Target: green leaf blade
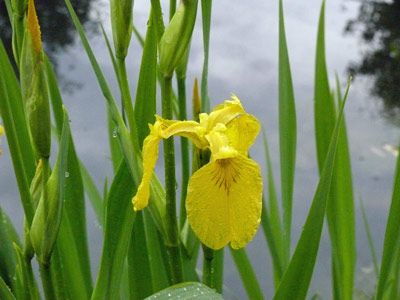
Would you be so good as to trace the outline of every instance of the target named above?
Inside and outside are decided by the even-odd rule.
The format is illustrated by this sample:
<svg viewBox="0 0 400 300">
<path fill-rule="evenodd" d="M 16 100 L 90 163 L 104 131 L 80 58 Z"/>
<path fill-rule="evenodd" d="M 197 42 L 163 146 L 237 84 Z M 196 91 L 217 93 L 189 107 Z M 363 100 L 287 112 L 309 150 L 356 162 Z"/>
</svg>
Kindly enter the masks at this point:
<svg viewBox="0 0 400 300">
<path fill-rule="evenodd" d="M 191 282 L 187 282 L 178 284 L 168 288 L 145 299 L 146 300 L 162 300 L 177 299 L 188 300 L 194 298 L 200 300 L 221 300 L 225 299 L 222 296 L 203 284 L 199 283 Z"/>
<path fill-rule="evenodd" d="M 337 148 L 339 131 L 342 120 L 344 105 L 346 101 L 347 93 L 341 106 L 339 116 L 335 126 L 328 152 L 326 157 L 326 161 L 322 170 L 319 183 L 301 235 L 295 251 L 283 277 L 273 300 L 282 300 L 291 299 L 302 300 L 306 298 L 314 267 L 318 251 L 324 221 L 326 205 L 328 200 L 329 193 L 334 167 L 335 154 Z"/>
<path fill-rule="evenodd" d="M 285 248 L 284 263 L 286 266 L 290 256 L 291 227 L 292 217 L 292 212 L 293 192 L 295 169 L 297 132 L 295 102 L 291 73 L 289 57 L 286 40 L 282 0 L 279 3 L 279 125 L 280 147 L 281 187 L 283 211 L 283 221 Z"/>
</svg>

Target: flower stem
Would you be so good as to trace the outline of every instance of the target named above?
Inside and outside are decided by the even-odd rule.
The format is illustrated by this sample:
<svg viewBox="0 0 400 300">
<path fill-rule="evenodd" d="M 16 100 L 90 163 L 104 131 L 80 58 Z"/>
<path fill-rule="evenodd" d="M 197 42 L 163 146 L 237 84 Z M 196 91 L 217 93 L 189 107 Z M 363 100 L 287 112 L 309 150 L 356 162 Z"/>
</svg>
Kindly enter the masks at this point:
<svg viewBox="0 0 400 300">
<path fill-rule="evenodd" d="M 180 214 L 179 223 L 181 229 L 184 226 L 186 218 L 186 210 L 185 206 L 187 193 L 187 187 L 189 179 L 190 174 L 189 147 L 189 143 L 187 138 L 181 136 L 181 145 L 182 167 L 182 175 L 181 198 Z M 178 84 L 178 89 L 179 111 L 179 119 L 183 121 L 187 119 L 186 104 L 186 88 L 185 79 L 178 78 L 177 82 Z"/>
<path fill-rule="evenodd" d="M 211 288 L 213 288 L 213 277 L 214 269 L 213 271 L 214 250 L 210 248 L 203 244 L 202 245 L 204 257 L 203 266 L 203 283 Z"/>
<path fill-rule="evenodd" d="M 52 280 L 51 273 L 50 264 L 43 264 L 39 262 L 39 268 L 42 280 L 43 287 L 46 300 L 52 300 L 57 299 L 56 296 L 53 283 Z"/>
<path fill-rule="evenodd" d="M 169 254 L 173 283 L 175 284 L 183 281 L 182 264 L 179 247 L 179 242 L 176 212 L 176 189 L 175 166 L 175 162 L 174 143 L 173 138 L 163 140 L 164 150 L 165 180 L 166 198 L 166 206 L 167 232 L 169 239 L 167 249 Z M 162 91 L 162 117 L 171 120 L 173 116 L 172 109 L 172 77 L 164 77 L 163 83 L 161 87 Z"/>
</svg>

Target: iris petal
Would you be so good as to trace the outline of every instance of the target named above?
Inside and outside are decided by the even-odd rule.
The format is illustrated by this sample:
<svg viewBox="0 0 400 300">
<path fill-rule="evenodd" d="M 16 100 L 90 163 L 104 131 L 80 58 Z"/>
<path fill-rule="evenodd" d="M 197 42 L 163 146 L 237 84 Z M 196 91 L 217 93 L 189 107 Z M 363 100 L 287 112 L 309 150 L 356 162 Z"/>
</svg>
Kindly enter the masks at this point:
<svg viewBox="0 0 400 300">
<path fill-rule="evenodd" d="M 235 149 L 241 154 L 247 156 L 247 152 L 250 147 L 254 142 L 259 132 L 261 126 L 257 118 L 250 114 L 242 114 L 232 120 L 226 125 L 227 129 L 225 133 L 229 141 L 231 147 Z"/>
<path fill-rule="evenodd" d="M 208 118 L 203 119 L 208 121 L 203 123 L 206 124 L 202 124 L 206 129 L 207 132 L 211 131 L 214 126 L 219 123 L 226 124 L 240 114 L 245 113 L 245 111 L 242 106 L 240 100 L 236 96 L 232 95 L 232 100 L 226 100 L 223 104 L 216 106 L 213 110 L 208 116 Z"/>
<path fill-rule="evenodd" d="M 262 180 L 259 166 L 252 160 L 244 156 L 240 155 L 232 158 L 214 160 L 209 163 L 200 169 L 189 179 L 188 192 L 186 203 L 187 214 L 190 225 L 202 243 L 215 250 L 220 249 L 230 242 L 233 248 L 240 248 L 245 246 L 254 236 L 257 230 L 260 220 L 261 212 Z"/>
<path fill-rule="evenodd" d="M 132 201 L 135 211 L 140 210 L 147 206 L 150 195 L 150 182 L 153 172 L 158 156 L 158 144 L 162 138 L 158 129 L 154 126 L 150 126 L 151 132 L 145 139 L 143 145 L 143 177 L 141 182 L 138 188 L 137 193 L 133 198 Z"/>
</svg>

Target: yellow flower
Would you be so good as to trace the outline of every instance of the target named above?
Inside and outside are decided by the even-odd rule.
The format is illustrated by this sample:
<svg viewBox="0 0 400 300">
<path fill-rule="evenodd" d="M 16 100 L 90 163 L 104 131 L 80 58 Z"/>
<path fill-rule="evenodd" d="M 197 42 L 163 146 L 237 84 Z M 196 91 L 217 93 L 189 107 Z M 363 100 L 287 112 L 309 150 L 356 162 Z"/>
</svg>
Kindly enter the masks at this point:
<svg viewBox="0 0 400 300">
<path fill-rule="evenodd" d="M 0 136 L 4 135 L 4 130 L 3 126 L 0 125 Z M 2 150 L 0 148 L 0 156 L 2 154 Z M 0 140 L 0 145 L 1 143 L 1 138 Z"/>
<path fill-rule="evenodd" d="M 209 114 L 200 114 L 200 122 L 190 121 L 177 121 L 165 120 L 157 116 L 155 124 L 150 126 L 150 133 L 144 141 L 143 150 L 143 164 L 144 172 L 142 181 L 135 196 L 132 200 L 135 210 L 143 209 L 148 204 L 150 180 L 158 157 L 158 145 L 161 140 L 176 135 L 187 137 L 200 149 L 211 149 L 211 161 L 193 174 L 189 181 L 186 203 L 187 217 L 192 228 L 202 243 L 213 249 L 219 249 L 230 243 L 232 248 L 242 248 L 252 239 L 256 232 L 260 221 L 262 202 L 262 179 L 260 169 L 257 163 L 248 158 L 248 149 L 253 143 L 260 129 L 260 124 L 255 117 L 245 112 L 238 98 L 233 95 L 231 101 L 227 100 L 224 104 L 219 105 Z"/>
</svg>

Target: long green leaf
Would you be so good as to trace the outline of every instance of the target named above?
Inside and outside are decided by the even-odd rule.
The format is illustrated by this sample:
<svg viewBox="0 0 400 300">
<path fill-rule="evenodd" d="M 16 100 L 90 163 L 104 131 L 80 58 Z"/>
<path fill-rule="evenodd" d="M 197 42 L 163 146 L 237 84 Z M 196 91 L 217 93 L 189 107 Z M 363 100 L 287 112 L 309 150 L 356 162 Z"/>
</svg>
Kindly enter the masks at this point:
<svg viewBox="0 0 400 300">
<path fill-rule="evenodd" d="M 302 300 L 306 298 L 314 267 L 318 251 L 324 220 L 326 206 L 328 199 L 331 182 L 334 166 L 335 155 L 337 147 L 340 127 L 342 122 L 344 106 L 347 96 L 348 88 L 340 110 L 326 158 L 323 170 L 322 170 L 319 183 L 301 235 L 295 251 L 274 297 L 274 300 L 284 300 L 291 299 Z"/>
<path fill-rule="evenodd" d="M 202 112 L 209 112 L 210 108 L 210 101 L 208 93 L 208 76 L 209 54 L 210 35 L 211 25 L 212 0 L 201 0 L 202 11 L 203 33 L 203 39 L 204 57 L 202 74 L 201 87 Z"/>
<path fill-rule="evenodd" d="M 390 276 L 396 262 L 396 257 L 398 257 L 400 249 L 400 224 L 399 220 L 400 210 L 400 155 L 397 160 L 394 181 L 392 200 L 387 223 L 386 228 L 380 272 L 376 295 L 375 299 L 377 300 L 384 299 L 384 295 L 388 287 L 391 276 Z M 395 270 L 395 272 L 399 272 L 399 270 Z"/>
<path fill-rule="evenodd" d="M 130 300 L 138 300 L 143 299 L 154 293 L 152 282 L 152 275 L 150 270 L 149 251 L 153 249 L 155 245 L 147 247 L 145 231 L 145 226 L 143 220 L 143 211 L 137 212 L 129 247 L 128 256 L 128 272 L 129 280 Z"/>
<path fill-rule="evenodd" d="M 290 65 L 285 32 L 283 8 L 282 0 L 279 3 L 279 125 L 280 147 L 281 193 L 282 194 L 284 239 L 285 244 L 284 263 L 285 268 L 289 260 L 290 254 L 292 212 L 293 192 L 295 168 L 297 131 L 296 126 L 296 116 L 294 95 L 291 74 Z"/>
<path fill-rule="evenodd" d="M 94 183 L 92 178 L 83 164 L 80 161 L 80 167 L 83 184 L 86 192 L 94 210 L 96 214 L 96 216 L 100 226 L 103 228 L 104 212 L 104 203 L 98 190 L 95 184 Z"/>
<path fill-rule="evenodd" d="M 143 51 L 136 96 L 134 112 L 137 122 L 138 136 L 140 145 L 142 146 L 143 141 L 149 132 L 148 124 L 154 124 L 156 110 L 157 66 L 157 41 L 152 14 L 150 16 L 147 27 L 147 32 Z"/>
<path fill-rule="evenodd" d="M 0 111 L 5 130 L 16 177 L 22 204 L 29 227 L 30 226 L 33 218 L 34 212 L 29 189 L 29 182 L 32 177 L 29 170 L 33 167 L 33 173 L 34 171 L 34 161 L 26 160 L 25 154 L 29 157 L 29 144 L 23 147 L 18 128 L 23 128 L 23 125 L 27 126 L 26 120 L 15 112 L 21 112 L 23 115 L 23 108 L 21 95 L 19 92 L 19 97 L 11 98 L 16 91 L 19 91 L 19 84 L 15 85 L 13 78 L 16 80 L 14 75 L 6 53 L 0 40 L 0 65 L 1 69 L 0 76 Z M 34 148 L 30 145 L 30 149 Z M 27 138 L 30 142 L 30 137 Z M 23 130 L 21 133 L 23 137 Z"/>
<path fill-rule="evenodd" d="M 87 289 L 87 294 L 90 294 L 92 289 L 92 281 L 90 267 L 89 255 L 87 242 L 86 217 L 84 191 L 83 181 L 81 174 L 80 165 L 74 145 L 72 134 L 69 140 L 67 163 L 65 194 L 65 208 L 71 229 L 74 238 L 80 264 L 79 264 Z M 46 57 L 46 67 L 49 91 L 59 140 L 61 138 L 62 128 L 64 120 L 63 111 L 63 103 L 55 74 L 49 60 Z"/>
<path fill-rule="evenodd" d="M 120 149 L 118 139 L 115 138 L 115 126 L 113 122 L 109 111 L 107 111 L 108 127 L 108 132 L 111 155 L 112 164 L 113 164 L 114 173 L 116 172 L 119 166 L 120 162 L 122 158 L 122 153 Z M 119 83 L 119 86 L 121 86 L 121 78 L 120 73 L 118 70 L 118 65 L 110 43 L 110 42 L 101 22 L 100 23 L 101 29 L 105 40 L 115 73 Z"/>
<path fill-rule="evenodd" d="M 28 181 L 29 183 L 34 176 L 36 167 L 35 162 L 35 156 L 27 124 L 19 82 L 15 74 L 4 47 L 0 40 L 0 76 L 3 77 L 6 87 L 8 95 L 12 101 L 8 101 L 11 109 L 11 113 L 14 123 L 15 128 L 18 133 L 16 138 L 21 149 L 20 149 L 25 170 Z"/>
<path fill-rule="evenodd" d="M 84 31 L 74 10 L 69 0 L 65 0 L 66 4 L 89 59 L 98 81 L 106 101 L 108 110 L 116 128 L 115 133 L 118 138 L 127 165 L 132 176 L 137 183 L 142 179 L 142 160 L 141 151 L 137 136 L 129 134 L 120 114 L 114 98 L 111 92 L 106 80 L 96 59 L 90 46 Z M 166 240 L 170 243 L 166 228 L 167 228 L 165 218 L 165 192 L 161 184 L 156 176 L 153 176 L 151 182 L 151 198 L 149 204 L 153 217 L 158 229 Z"/>
<path fill-rule="evenodd" d="M 327 217 L 332 247 L 332 259 L 333 287 L 334 299 L 342 299 L 347 300 L 353 298 L 353 288 L 356 252 L 355 249 L 355 227 L 354 206 L 351 168 L 346 129 L 345 120 L 343 116 L 343 123 L 339 133 L 337 150 L 334 170 L 327 210 Z M 315 120 L 316 136 L 319 170 L 322 171 L 323 165 L 328 149 L 330 143 L 329 138 L 332 134 L 334 127 L 336 116 L 334 100 L 330 92 L 325 57 L 325 42 L 324 25 L 325 21 L 324 14 L 325 3 L 323 1 L 319 23 L 317 42 L 315 80 Z"/>
<path fill-rule="evenodd" d="M 240 249 L 236 250 L 229 248 L 243 283 L 247 292 L 247 294 L 250 300 L 256 300 L 260 299 L 260 300 L 264 299 L 261 288 L 258 282 L 257 277 L 254 271 L 248 258 L 247 254 L 244 249 Z"/>
<path fill-rule="evenodd" d="M 18 258 L 17 275 L 17 280 L 20 280 L 22 287 L 15 294 L 19 298 L 24 297 L 24 299 L 39 300 L 40 296 L 38 288 L 32 272 L 31 261 L 26 259 L 21 249 L 18 245 L 14 244 L 14 248 Z"/>
<path fill-rule="evenodd" d="M 129 170 L 124 160 L 123 160 L 114 178 L 108 195 L 106 211 L 106 217 L 104 235 L 104 241 L 102 255 L 98 275 L 91 300 L 100 299 L 118 299 L 121 277 L 126 255 L 130 241 L 132 228 L 135 218 L 135 214 L 132 208 L 131 199 L 133 194 L 136 190 L 136 185 L 132 178 Z"/>
<path fill-rule="evenodd" d="M 146 238 L 146 246 L 147 246 L 150 264 L 149 263 L 150 268 L 153 290 L 155 292 L 159 291 L 165 288 L 169 285 L 168 276 L 169 272 L 166 264 L 168 261 L 163 259 L 163 254 L 161 253 L 167 251 L 163 247 L 163 241 L 157 233 L 156 227 L 151 217 L 149 210 L 145 209 L 143 212 L 144 229 Z"/>
<path fill-rule="evenodd" d="M 204 300 L 219 300 L 224 299 L 222 296 L 203 284 L 199 283 L 191 282 L 187 282 L 175 285 L 153 295 L 144 300 L 163 300 L 178 299 L 187 300 L 191 299 Z"/>
<path fill-rule="evenodd" d="M 164 33 L 165 29 L 165 27 L 163 19 L 163 15 L 160 0 L 151 0 L 151 4 L 153 19 L 153 23 L 155 26 L 155 30 L 158 44 L 160 42 L 161 38 Z"/>
<path fill-rule="evenodd" d="M 17 288 L 16 283 L 13 279 L 15 275 L 17 263 L 17 258 L 14 250 L 13 243 L 17 243 L 20 245 L 18 237 L 11 231 L 15 231 L 9 219 L 5 213 L 0 207 L 0 263 L 0 275 L 8 286 L 10 286 L 15 294 Z"/>
<path fill-rule="evenodd" d="M 263 129 L 263 135 L 264 149 L 267 166 L 267 170 L 269 215 L 268 213 L 266 204 L 263 198 L 263 204 L 261 221 L 265 237 L 269 247 L 274 269 L 275 286 L 278 286 L 284 271 L 283 256 L 285 255 L 283 251 L 284 247 L 283 242 L 283 235 L 280 215 L 275 186 L 273 172 L 267 138 L 265 131 Z"/>
<path fill-rule="evenodd" d="M 0 298 L 6 300 L 16 300 L 15 296 L 13 294 L 10 289 L 6 284 L 2 278 L 1 276 L 0 278 Z"/>
<path fill-rule="evenodd" d="M 367 236 L 369 246 L 373 263 L 375 273 L 377 280 L 379 277 L 379 269 L 378 265 L 376 252 L 369 224 L 368 219 L 364 205 L 364 204 L 361 198 L 360 201 L 360 206 L 363 219 L 363 222 L 364 226 Z"/>
</svg>

